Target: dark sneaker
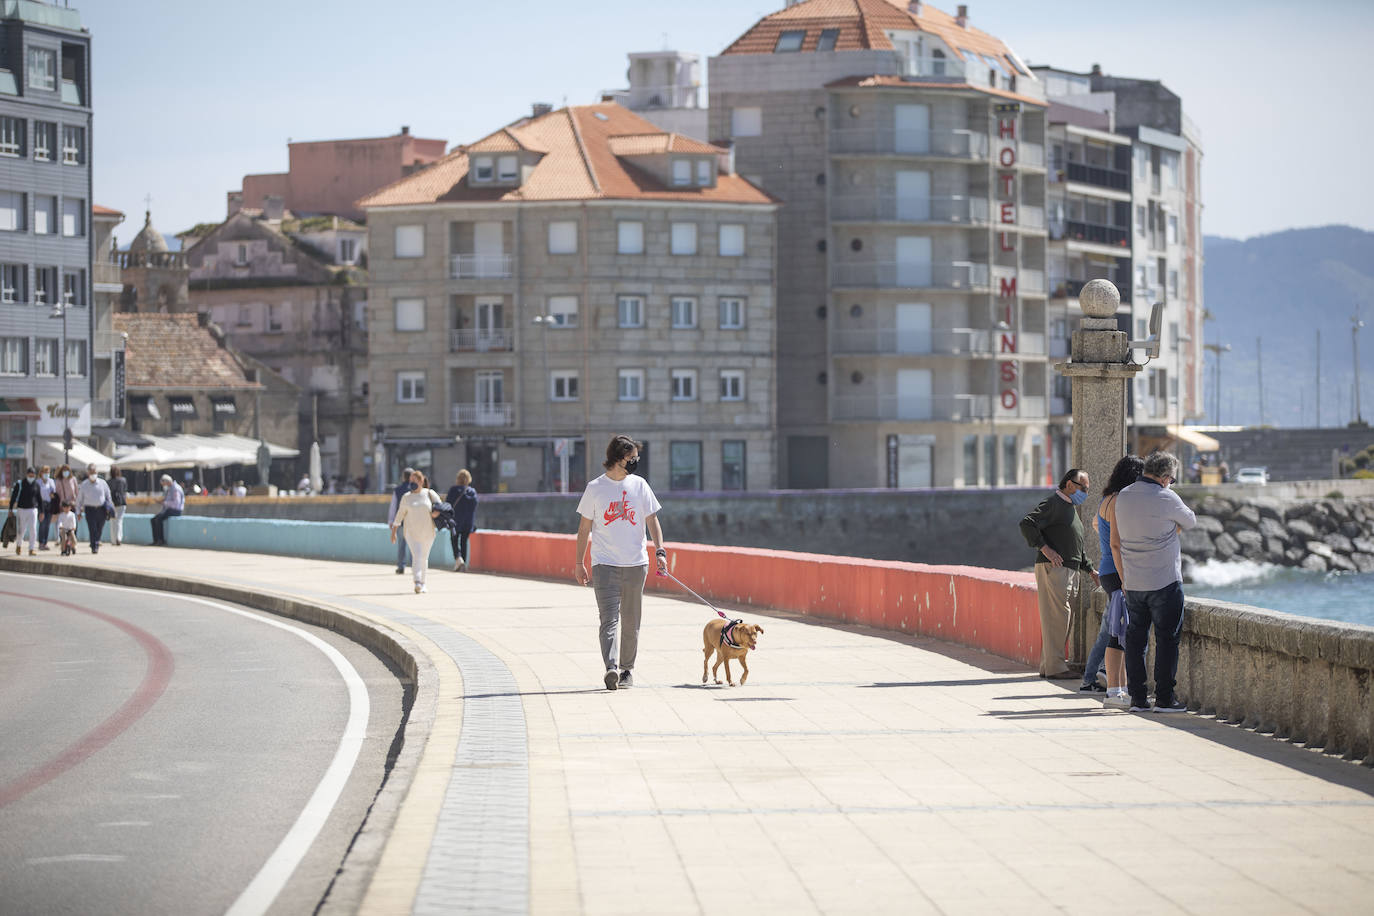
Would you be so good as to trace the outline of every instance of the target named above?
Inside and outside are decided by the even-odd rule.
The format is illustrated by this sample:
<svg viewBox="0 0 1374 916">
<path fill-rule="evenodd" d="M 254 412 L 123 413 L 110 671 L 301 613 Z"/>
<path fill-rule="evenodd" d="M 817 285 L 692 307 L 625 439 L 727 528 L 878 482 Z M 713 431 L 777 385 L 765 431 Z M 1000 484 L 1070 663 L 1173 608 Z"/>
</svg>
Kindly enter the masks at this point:
<svg viewBox="0 0 1374 916">
<path fill-rule="evenodd" d="M 1087 694 L 1098 693 L 1106 693 L 1106 687 L 1098 684 L 1095 682 L 1090 684 L 1084 684 L 1079 687 L 1078 692 Z"/>
<path fill-rule="evenodd" d="M 619 676 L 619 689 L 627 689 L 633 687 L 634 683 L 631 671 L 629 670 L 623 670 Z"/>
<path fill-rule="evenodd" d="M 1187 705 L 1181 701 L 1176 699 L 1173 702 L 1165 704 L 1157 701 L 1153 709 L 1154 713 L 1183 713 L 1187 711 Z"/>
<path fill-rule="evenodd" d="M 611 690 L 616 690 L 619 685 L 619 676 L 616 670 L 610 669 L 606 671 L 604 679 L 606 689 Z"/>
</svg>

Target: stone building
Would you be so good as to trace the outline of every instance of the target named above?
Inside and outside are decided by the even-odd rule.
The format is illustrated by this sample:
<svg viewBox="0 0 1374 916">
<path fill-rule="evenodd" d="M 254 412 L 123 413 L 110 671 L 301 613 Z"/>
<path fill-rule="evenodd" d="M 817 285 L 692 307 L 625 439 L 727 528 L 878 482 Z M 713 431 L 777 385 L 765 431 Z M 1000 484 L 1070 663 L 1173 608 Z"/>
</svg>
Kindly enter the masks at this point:
<svg viewBox="0 0 1374 916">
<path fill-rule="evenodd" d="M 640 470 L 658 490 L 766 489 L 774 486 L 775 201 L 735 172 L 727 150 L 663 131 L 616 103 L 566 108 L 526 118 L 458 150 L 426 169 L 362 199 L 370 234 L 370 416 L 388 481 L 403 463 L 434 471 L 442 485 L 466 465 L 482 491 L 550 489 L 563 482 L 559 451 L 570 456 L 566 484 L 573 491 L 598 473 L 607 439 L 622 432 L 646 441 Z"/>
<path fill-rule="evenodd" d="M 781 484 L 789 488 L 1030 485 L 1045 479 L 1048 366 L 1046 353 L 1045 108 L 1042 83 L 1004 42 L 972 26 L 964 6 L 955 17 L 922 2 L 807 0 L 765 17 L 709 62 L 711 136 L 732 141 L 738 169 L 785 203 L 779 214 L 778 415 Z"/>
<path fill-rule="evenodd" d="M 150 211 L 146 211 L 144 224 L 127 249 L 119 254 L 119 264 L 122 286 L 119 310 L 123 312 L 165 313 L 184 310 L 189 301 L 188 292 L 189 273 L 184 251 L 171 251 L 164 237 L 152 224 Z"/>
</svg>

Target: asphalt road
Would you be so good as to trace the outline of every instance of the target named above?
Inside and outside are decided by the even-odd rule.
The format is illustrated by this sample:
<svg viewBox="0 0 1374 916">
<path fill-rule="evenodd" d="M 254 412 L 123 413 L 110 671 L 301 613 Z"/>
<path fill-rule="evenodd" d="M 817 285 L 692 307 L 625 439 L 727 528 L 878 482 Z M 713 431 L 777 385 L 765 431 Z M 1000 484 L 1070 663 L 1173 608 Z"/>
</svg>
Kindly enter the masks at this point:
<svg viewBox="0 0 1374 916">
<path fill-rule="evenodd" d="M 0 573 L 0 914 L 100 914 L 311 913 L 323 897 L 383 778 L 386 757 L 401 721 L 403 693 L 397 674 L 370 652 L 331 632 L 215 601 L 155 592 L 109 588 L 71 580 Z"/>
</svg>

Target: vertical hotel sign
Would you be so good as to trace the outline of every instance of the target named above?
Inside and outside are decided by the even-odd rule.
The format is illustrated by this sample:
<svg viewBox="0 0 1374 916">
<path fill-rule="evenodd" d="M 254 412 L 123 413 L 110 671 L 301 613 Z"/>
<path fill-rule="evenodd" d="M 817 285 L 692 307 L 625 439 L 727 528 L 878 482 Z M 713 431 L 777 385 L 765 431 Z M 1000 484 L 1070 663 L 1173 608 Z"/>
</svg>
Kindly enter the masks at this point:
<svg viewBox="0 0 1374 916">
<path fill-rule="evenodd" d="M 996 214 L 999 255 L 1009 255 L 1014 264 L 1009 272 L 999 270 L 996 280 L 998 291 L 997 313 L 999 322 L 1006 330 L 997 331 L 997 379 L 999 403 L 1003 411 L 1015 411 L 1019 403 L 1019 364 L 1010 357 L 1018 352 L 1018 334 L 1016 317 L 1019 313 L 1017 267 L 1019 260 L 1016 249 L 1020 239 L 1015 229 L 1017 219 L 1017 171 L 1019 119 L 1021 107 L 1019 103 L 998 103 L 994 108 L 997 125 L 996 162 L 997 167 L 996 186 L 997 193 Z"/>
</svg>

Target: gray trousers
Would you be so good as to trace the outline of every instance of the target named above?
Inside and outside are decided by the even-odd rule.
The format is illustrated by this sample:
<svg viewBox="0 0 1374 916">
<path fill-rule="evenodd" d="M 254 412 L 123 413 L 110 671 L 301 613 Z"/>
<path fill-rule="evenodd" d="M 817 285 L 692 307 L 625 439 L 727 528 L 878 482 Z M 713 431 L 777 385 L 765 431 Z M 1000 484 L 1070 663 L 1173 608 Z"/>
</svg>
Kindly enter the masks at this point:
<svg viewBox="0 0 1374 916">
<path fill-rule="evenodd" d="M 638 638 L 642 615 L 642 595 L 647 576 L 647 565 L 625 567 L 592 565 L 592 580 L 600 616 L 599 638 L 603 661 L 607 670 L 632 671 L 637 656 Z M 617 666 L 617 641 L 619 645 Z"/>
</svg>

